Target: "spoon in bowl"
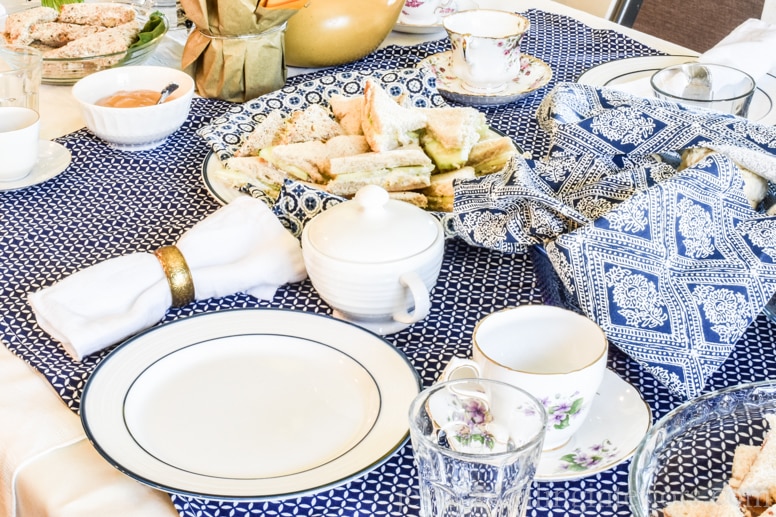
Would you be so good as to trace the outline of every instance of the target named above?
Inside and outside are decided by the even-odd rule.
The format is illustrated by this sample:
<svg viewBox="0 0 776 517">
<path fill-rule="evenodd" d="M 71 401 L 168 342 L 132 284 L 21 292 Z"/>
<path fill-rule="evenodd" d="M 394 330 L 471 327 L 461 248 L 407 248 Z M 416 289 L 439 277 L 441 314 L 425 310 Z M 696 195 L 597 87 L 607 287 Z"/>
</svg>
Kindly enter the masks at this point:
<svg viewBox="0 0 776 517">
<path fill-rule="evenodd" d="M 161 90 L 161 94 L 159 99 L 156 104 L 160 104 L 164 102 L 170 94 L 179 88 L 179 85 L 175 83 L 170 83 Z"/>
</svg>

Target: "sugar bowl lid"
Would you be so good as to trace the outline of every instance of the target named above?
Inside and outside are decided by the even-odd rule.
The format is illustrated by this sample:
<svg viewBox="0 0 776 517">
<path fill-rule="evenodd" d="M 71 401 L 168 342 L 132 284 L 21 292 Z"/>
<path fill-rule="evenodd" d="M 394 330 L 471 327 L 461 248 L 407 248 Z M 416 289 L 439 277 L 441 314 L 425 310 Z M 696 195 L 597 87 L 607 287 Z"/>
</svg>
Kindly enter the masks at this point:
<svg viewBox="0 0 776 517">
<path fill-rule="evenodd" d="M 368 185 L 360 189 L 352 200 L 343 202 L 319 214 L 306 225 L 305 231 L 308 242 L 319 252 L 329 257 L 341 260 L 362 263 L 377 263 L 397 261 L 421 253 L 432 245 L 443 231 L 441 225 L 433 215 L 407 202 L 391 199 L 387 191 L 378 186 Z"/>
</svg>

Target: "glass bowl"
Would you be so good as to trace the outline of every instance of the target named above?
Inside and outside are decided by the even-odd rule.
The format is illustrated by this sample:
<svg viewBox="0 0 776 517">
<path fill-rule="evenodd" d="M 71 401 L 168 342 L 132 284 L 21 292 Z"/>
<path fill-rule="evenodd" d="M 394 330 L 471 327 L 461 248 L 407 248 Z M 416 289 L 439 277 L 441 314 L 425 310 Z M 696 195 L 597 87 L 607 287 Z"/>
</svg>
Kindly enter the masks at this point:
<svg viewBox="0 0 776 517">
<path fill-rule="evenodd" d="M 740 385 L 707 394 L 686 402 L 673 410 L 651 428 L 636 451 L 630 465 L 629 480 L 629 499 L 633 517 L 659 517 L 667 504 L 673 500 L 693 499 L 713 501 L 730 479 L 734 453 L 737 445 L 761 445 L 768 428 L 764 415 L 776 412 L 776 380 L 772 380 Z"/>
<path fill-rule="evenodd" d="M 667 67 L 657 71 L 651 76 L 651 85 L 654 93 L 657 98 L 690 106 L 746 117 L 756 88 L 756 81 L 746 72 L 725 65 L 692 62 Z"/>
<path fill-rule="evenodd" d="M 153 0 L 113 0 L 117 3 L 131 4 L 135 9 L 137 14 L 136 20 L 141 28 L 155 11 L 160 15 L 163 25 L 163 31 L 153 39 L 124 51 L 114 53 L 74 58 L 48 58 L 44 55 L 42 67 L 42 83 L 49 84 L 71 85 L 82 78 L 97 71 L 114 67 L 142 63 L 157 47 L 169 29 L 169 22 L 165 15 L 155 9 Z M 27 3 L 30 8 L 41 5 L 39 1 Z M 108 3 L 112 0 L 104 0 Z"/>
</svg>

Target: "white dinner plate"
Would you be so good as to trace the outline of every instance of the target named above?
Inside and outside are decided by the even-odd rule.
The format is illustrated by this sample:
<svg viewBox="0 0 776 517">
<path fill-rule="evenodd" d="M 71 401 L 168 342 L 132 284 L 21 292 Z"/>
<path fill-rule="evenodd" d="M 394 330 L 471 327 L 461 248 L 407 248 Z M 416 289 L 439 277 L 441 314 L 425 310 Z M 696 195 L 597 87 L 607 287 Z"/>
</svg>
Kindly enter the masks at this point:
<svg viewBox="0 0 776 517">
<path fill-rule="evenodd" d="M 245 194 L 220 180 L 217 176 L 217 172 L 224 169 L 223 165 L 214 152 L 209 151 L 203 163 L 201 170 L 201 175 L 202 181 L 208 191 L 214 199 L 223 205 L 227 204 L 234 199 Z"/>
<path fill-rule="evenodd" d="M 632 456 L 652 424 L 652 417 L 650 408 L 640 395 L 639 391 L 612 371 L 607 368 L 602 384 L 597 393 L 589 414 L 582 426 L 564 446 L 554 450 L 543 452 L 536 475 L 537 481 L 555 481 L 575 479 L 592 475 L 611 468 Z"/>
<path fill-rule="evenodd" d="M 420 379 L 404 355 L 385 340 L 356 326 L 324 315 L 279 309 L 241 309 L 196 315 L 150 329 L 120 345 L 98 365 L 84 389 L 81 416 L 86 434 L 101 454 L 118 469 L 145 484 L 172 493 L 215 499 L 265 500 L 297 497 L 338 486 L 381 465 L 408 440 L 407 408 L 420 389 Z"/>
<path fill-rule="evenodd" d="M 39 157 L 38 161 L 29 174 L 23 178 L 11 181 L 0 181 L 0 191 L 8 191 L 21 189 L 39 184 L 49 180 L 55 177 L 65 170 L 69 165 L 71 161 L 71 152 L 64 146 L 54 141 L 41 140 L 39 143 Z"/>
<path fill-rule="evenodd" d="M 643 56 L 612 61 L 596 66 L 582 73 L 578 79 L 578 83 L 601 87 L 611 87 L 641 79 L 647 80 L 655 72 L 665 67 L 696 60 L 698 56 Z M 766 125 L 776 125 L 776 110 L 774 104 L 776 100 L 776 76 L 768 74 L 758 81 L 749 111 L 748 118 L 753 121 Z"/>
</svg>

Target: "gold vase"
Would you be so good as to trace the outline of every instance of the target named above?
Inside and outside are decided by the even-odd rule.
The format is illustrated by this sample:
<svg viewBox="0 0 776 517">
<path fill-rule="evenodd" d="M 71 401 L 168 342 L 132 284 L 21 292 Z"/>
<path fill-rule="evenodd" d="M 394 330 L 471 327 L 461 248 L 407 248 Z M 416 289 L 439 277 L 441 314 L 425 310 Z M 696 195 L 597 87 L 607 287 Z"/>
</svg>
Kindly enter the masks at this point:
<svg viewBox="0 0 776 517">
<path fill-rule="evenodd" d="M 348 63 L 360 59 L 376 49 L 384 40 L 393 28 L 404 4 L 404 0 L 309 0 L 307 7 L 301 9 L 289 19 L 285 37 L 285 59 L 288 66 L 307 67 L 324 67 Z"/>
</svg>

